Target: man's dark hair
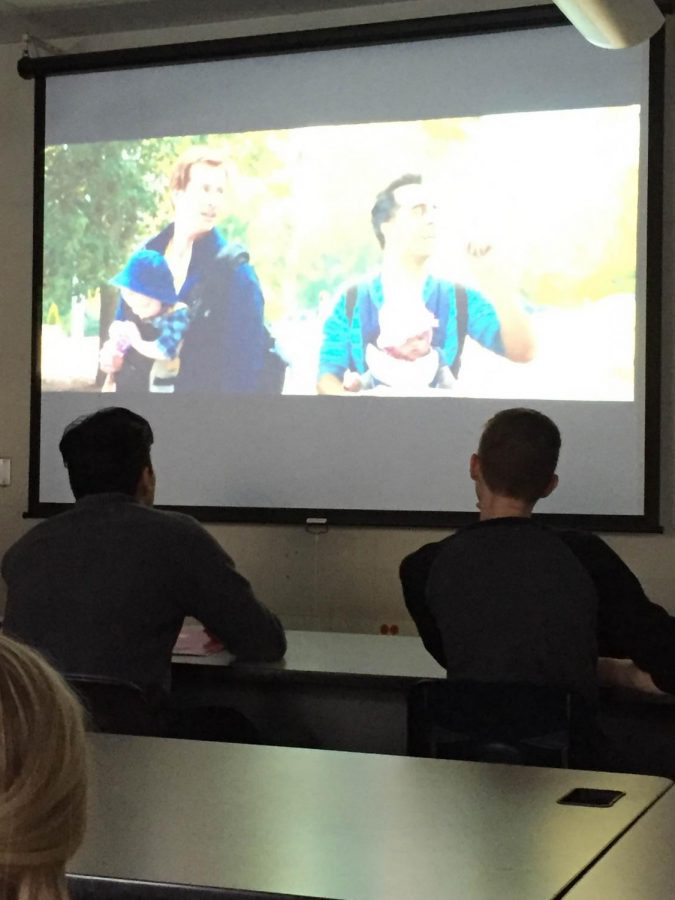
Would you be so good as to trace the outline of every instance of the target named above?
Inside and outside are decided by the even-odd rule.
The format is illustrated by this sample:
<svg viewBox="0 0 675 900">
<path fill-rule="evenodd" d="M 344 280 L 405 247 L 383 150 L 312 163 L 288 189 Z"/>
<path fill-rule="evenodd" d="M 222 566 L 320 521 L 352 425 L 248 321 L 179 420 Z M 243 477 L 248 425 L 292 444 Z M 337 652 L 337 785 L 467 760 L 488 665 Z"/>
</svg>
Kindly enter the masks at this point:
<svg viewBox="0 0 675 900">
<path fill-rule="evenodd" d="M 551 419 L 536 410 L 524 408 L 514 408 L 500 411 L 488 421 L 482 433 L 477 453 L 481 463 L 481 473 L 488 487 L 495 493 L 534 503 L 544 495 L 555 473 L 561 444 L 560 430 Z"/>
<path fill-rule="evenodd" d="M 371 212 L 371 221 L 376 237 L 382 249 L 385 245 L 385 240 L 381 225 L 392 218 L 398 207 L 394 194 L 397 189 L 405 186 L 422 184 L 422 175 L 408 173 L 401 176 L 392 182 L 378 194 Z"/>
<path fill-rule="evenodd" d="M 67 426 L 58 447 L 68 471 L 71 488 L 76 499 L 89 494 L 116 492 L 135 495 L 143 469 L 151 466 L 150 449 L 153 442 L 153 434 L 149 423 L 142 417 L 122 407 L 110 407 L 77 419 Z"/>
</svg>

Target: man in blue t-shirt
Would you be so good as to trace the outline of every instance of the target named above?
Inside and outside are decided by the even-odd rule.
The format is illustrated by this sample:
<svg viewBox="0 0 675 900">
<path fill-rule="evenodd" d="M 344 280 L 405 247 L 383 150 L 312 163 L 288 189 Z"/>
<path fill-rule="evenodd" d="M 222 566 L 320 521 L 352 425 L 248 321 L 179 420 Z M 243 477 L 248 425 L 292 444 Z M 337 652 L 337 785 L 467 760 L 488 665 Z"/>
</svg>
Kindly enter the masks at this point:
<svg viewBox="0 0 675 900">
<path fill-rule="evenodd" d="M 529 318 L 519 298 L 507 290 L 499 290 L 488 300 L 477 290 L 465 288 L 431 273 L 429 264 L 436 239 L 435 207 L 420 176 L 407 174 L 394 181 L 377 196 L 371 215 L 374 231 L 382 250 L 382 264 L 379 273 L 350 287 L 340 297 L 325 323 L 320 353 L 317 391 L 321 394 L 343 394 L 382 384 L 413 393 L 422 388 L 446 388 L 452 386 L 459 369 L 464 338 L 467 334 L 487 349 L 517 362 L 528 362 L 534 354 L 534 341 Z M 470 246 L 470 254 L 480 257 L 491 253 L 490 246 Z"/>
</svg>

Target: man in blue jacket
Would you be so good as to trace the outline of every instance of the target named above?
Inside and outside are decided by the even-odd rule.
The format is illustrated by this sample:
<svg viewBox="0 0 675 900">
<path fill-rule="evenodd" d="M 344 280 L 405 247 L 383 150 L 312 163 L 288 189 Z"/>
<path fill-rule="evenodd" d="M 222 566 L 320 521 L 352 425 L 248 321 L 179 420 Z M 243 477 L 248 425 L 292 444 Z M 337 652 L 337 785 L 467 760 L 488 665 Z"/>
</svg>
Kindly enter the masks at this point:
<svg viewBox="0 0 675 900">
<path fill-rule="evenodd" d="M 385 375 L 379 378 L 376 367 L 398 379 L 400 384 L 420 382 L 415 371 L 433 358 L 432 373 L 426 384 L 430 387 L 450 387 L 458 373 L 465 335 L 469 336 L 488 349 L 517 362 L 527 362 L 534 356 L 534 340 L 529 318 L 518 296 L 498 282 L 489 300 L 479 291 L 462 287 L 433 273 L 430 264 L 436 238 L 435 205 L 420 175 L 406 174 L 394 181 L 377 196 L 371 215 L 374 232 L 382 250 L 382 264 L 379 272 L 347 289 L 338 299 L 333 311 L 325 322 L 319 364 L 317 391 L 321 394 L 342 394 L 379 383 L 392 384 Z M 491 246 L 472 246 L 467 249 L 474 258 L 491 257 Z"/>
<path fill-rule="evenodd" d="M 190 308 L 190 325 L 181 354 L 180 370 L 175 381 L 175 393 L 200 392 L 250 393 L 265 389 L 262 380 L 271 341 L 264 324 L 264 300 L 260 285 L 247 253 L 241 245 L 228 243 L 215 226 L 224 213 L 227 172 L 223 155 L 207 146 L 199 145 L 191 148 L 180 157 L 171 176 L 170 187 L 175 220 L 146 244 L 146 248 L 160 253 L 165 257 L 173 276 L 177 298 Z M 109 368 L 114 372 L 118 391 L 148 391 L 149 361 L 131 349 L 122 357 L 118 357 Z M 137 318 L 124 301 L 120 301 L 116 318 L 134 321 L 142 336 L 147 324 Z"/>
</svg>

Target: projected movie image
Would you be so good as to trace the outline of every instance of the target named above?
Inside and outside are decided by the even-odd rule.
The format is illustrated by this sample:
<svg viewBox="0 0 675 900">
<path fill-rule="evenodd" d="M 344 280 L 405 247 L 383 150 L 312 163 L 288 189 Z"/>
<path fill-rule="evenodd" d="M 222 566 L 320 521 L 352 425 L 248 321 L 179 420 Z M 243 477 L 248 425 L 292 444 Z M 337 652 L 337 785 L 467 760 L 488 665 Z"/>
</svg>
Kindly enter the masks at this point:
<svg viewBox="0 0 675 900">
<path fill-rule="evenodd" d="M 50 146 L 45 150 L 45 181 L 41 381 L 44 392 L 101 392 L 122 395 L 187 393 L 502 398 L 633 401 L 636 318 L 636 282 L 640 109 L 634 106 L 504 114 L 410 122 L 393 122 Z"/>
</svg>

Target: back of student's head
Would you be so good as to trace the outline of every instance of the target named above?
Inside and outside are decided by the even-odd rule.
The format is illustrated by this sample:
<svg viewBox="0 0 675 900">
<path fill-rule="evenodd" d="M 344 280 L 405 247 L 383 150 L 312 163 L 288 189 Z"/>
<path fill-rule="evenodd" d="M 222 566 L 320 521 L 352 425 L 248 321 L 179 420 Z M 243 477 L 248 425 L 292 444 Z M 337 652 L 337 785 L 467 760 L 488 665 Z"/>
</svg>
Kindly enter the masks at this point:
<svg viewBox="0 0 675 900">
<path fill-rule="evenodd" d="M 497 494 L 534 503 L 546 494 L 555 473 L 561 444 L 561 436 L 558 428 L 550 418 L 534 409 L 514 408 L 500 411 L 488 421 L 483 431 L 477 452 L 480 460 L 482 477 L 490 490 Z"/>
<path fill-rule="evenodd" d="M 71 488 L 76 499 L 88 494 L 119 492 L 135 496 L 141 475 L 145 467 L 151 467 L 150 448 L 153 442 L 153 434 L 149 423 L 142 417 L 124 408 L 110 407 L 74 421 L 65 429 L 59 448 L 68 471 Z"/>
<path fill-rule="evenodd" d="M 86 811 L 86 754 L 82 707 L 59 675 L 34 651 L 4 636 L 0 636 L 0 884 L 1 896 L 18 900 L 66 900 L 65 865 L 81 843 L 84 831 Z"/>
</svg>

